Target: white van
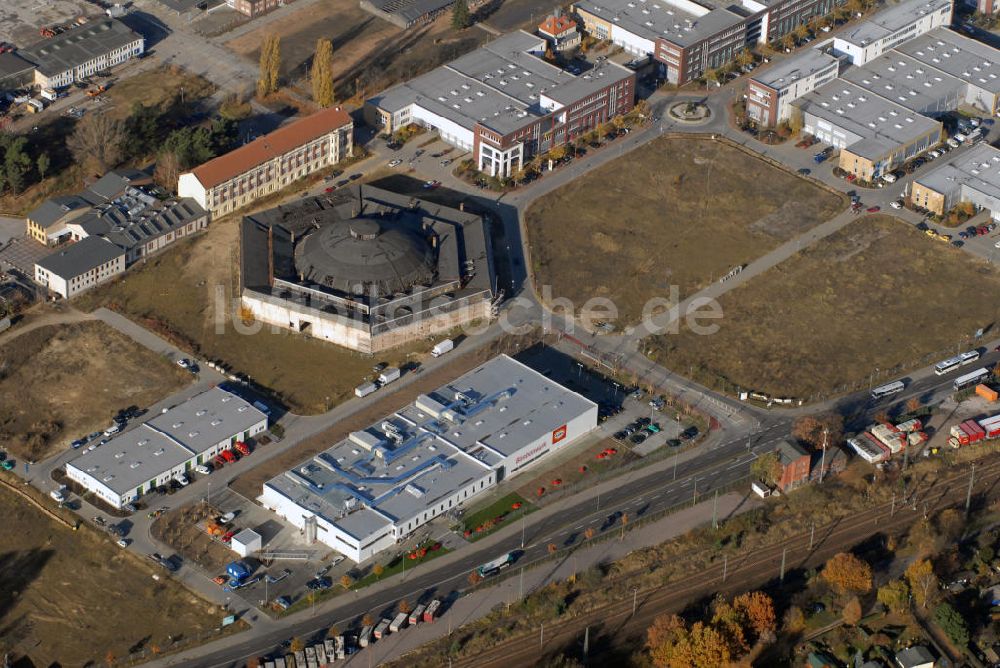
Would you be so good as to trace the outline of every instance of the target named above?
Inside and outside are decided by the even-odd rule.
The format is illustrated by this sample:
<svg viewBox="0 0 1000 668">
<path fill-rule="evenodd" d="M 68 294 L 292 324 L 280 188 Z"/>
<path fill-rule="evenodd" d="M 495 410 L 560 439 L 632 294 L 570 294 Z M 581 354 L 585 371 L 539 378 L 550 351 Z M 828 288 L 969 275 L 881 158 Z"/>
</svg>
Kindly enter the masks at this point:
<svg viewBox="0 0 1000 668">
<path fill-rule="evenodd" d="M 897 178 L 894 174 L 890 172 L 883 175 L 882 180 L 890 184 L 896 182 Z"/>
</svg>

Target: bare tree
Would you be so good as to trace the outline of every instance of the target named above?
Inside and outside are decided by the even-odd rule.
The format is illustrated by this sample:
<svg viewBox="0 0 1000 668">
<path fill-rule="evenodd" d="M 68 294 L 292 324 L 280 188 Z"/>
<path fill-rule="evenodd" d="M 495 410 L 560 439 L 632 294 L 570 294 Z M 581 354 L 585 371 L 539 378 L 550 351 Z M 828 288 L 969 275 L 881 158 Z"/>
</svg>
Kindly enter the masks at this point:
<svg viewBox="0 0 1000 668">
<path fill-rule="evenodd" d="M 121 146 L 125 144 L 126 134 L 123 123 L 105 114 L 89 114 L 78 123 L 73 133 L 67 140 L 67 145 L 77 162 L 100 174 L 118 165 L 122 157 Z"/>
<path fill-rule="evenodd" d="M 180 172 L 180 161 L 176 152 L 168 150 L 161 153 L 157 160 L 154 172 L 154 180 L 161 186 L 170 191 L 176 192 L 178 184 L 178 180 Z"/>
</svg>

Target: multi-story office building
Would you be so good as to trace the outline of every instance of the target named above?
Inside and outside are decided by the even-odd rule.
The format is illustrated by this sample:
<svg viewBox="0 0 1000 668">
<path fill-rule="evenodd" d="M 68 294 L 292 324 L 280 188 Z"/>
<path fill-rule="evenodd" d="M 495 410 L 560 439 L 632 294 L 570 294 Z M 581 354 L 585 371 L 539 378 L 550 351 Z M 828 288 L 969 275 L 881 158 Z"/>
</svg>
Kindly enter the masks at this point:
<svg viewBox="0 0 1000 668">
<path fill-rule="evenodd" d="M 567 143 L 615 117 L 631 110 L 634 104 L 635 74 L 626 68 L 605 60 L 581 75 L 575 75 L 543 60 L 547 44 L 545 38 L 520 31 L 506 34 L 460 58 L 412 80 L 395 86 L 368 100 L 365 107 L 366 121 L 390 133 L 408 124 L 418 124 L 438 132 L 442 139 L 453 145 L 470 151 L 478 169 L 494 176 L 509 176 L 521 169 L 528 158 Z"/>
</svg>

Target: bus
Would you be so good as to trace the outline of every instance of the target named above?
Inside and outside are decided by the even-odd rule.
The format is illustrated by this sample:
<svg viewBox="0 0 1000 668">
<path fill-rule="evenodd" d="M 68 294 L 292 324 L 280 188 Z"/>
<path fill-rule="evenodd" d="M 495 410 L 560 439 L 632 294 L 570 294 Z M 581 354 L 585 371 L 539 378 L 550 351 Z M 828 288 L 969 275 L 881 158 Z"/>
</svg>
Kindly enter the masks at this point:
<svg viewBox="0 0 1000 668">
<path fill-rule="evenodd" d="M 955 390 L 959 390 L 972 385 L 980 383 L 990 375 L 990 373 L 985 367 L 956 378 L 953 384 Z"/>
<path fill-rule="evenodd" d="M 871 390 L 871 397 L 874 399 L 879 399 L 883 397 L 903 391 L 905 387 L 904 383 L 901 381 L 895 381 L 891 383 L 877 387 Z"/>
<path fill-rule="evenodd" d="M 962 365 L 968 364 L 978 360 L 981 354 L 976 350 L 965 352 L 960 355 L 959 356 Z"/>
<path fill-rule="evenodd" d="M 501 570 L 507 568 L 514 562 L 515 556 L 514 552 L 509 552 L 498 558 L 479 566 L 476 571 L 480 577 L 488 577 L 497 573 Z"/>
<path fill-rule="evenodd" d="M 935 373 L 938 375 L 943 375 L 957 368 L 961 365 L 961 357 L 956 356 L 940 362 L 935 365 Z"/>
<path fill-rule="evenodd" d="M 935 373 L 938 375 L 943 375 L 958 368 L 959 367 L 973 362 L 979 359 L 980 355 L 978 351 L 972 350 L 961 354 L 943 361 L 935 365 Z"/>
</svg>

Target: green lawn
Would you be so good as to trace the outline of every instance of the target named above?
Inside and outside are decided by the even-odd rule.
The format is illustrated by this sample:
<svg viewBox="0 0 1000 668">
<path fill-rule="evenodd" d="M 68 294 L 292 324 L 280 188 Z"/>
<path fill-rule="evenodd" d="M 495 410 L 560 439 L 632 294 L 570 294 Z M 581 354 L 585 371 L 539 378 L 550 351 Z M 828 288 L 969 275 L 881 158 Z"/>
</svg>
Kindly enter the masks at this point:
<svg viewBox="0 0 1000 668">
<path fill-rule="evenodd" d="M 367 586 L 381 579 L 389 577 L 406 569 L 411 569 L 442 555 L 452 551 L 443 546 L 436 550 L 429 549 L 436 541 L 428 541 L 419 546 L 427 550 L 425 556 L 412 559 L 407 558 L 407 554 L 395 558 L 387 564 L 383 564 L 384 570 L 378 577 L 372 572 L 357 581 L 352 588 L 357 589 Z M 417 552 L 416 548 L 413 552 Z"/>
<path fill-rule="evenodd" d="M 476 541 L 509 524 L 511 520 L 530 513 L 537 509 L 518 493 L 512 492 L 485 506 L 474 510 L 464 516 L 462 520 L 462 528 L 464 532 L 472 532 L 465 536 L 469 541 Z M 504 517 L 503 522 L 497 522 L 493 527 L 485 527 L 484 523 L 499 517 Z M 515 510 L 513 506 L 517 503 L 521 504 L 519 508 Z M 475 531 L 479 527 L 483 527 L 481 531 Z"/>
</svg>

